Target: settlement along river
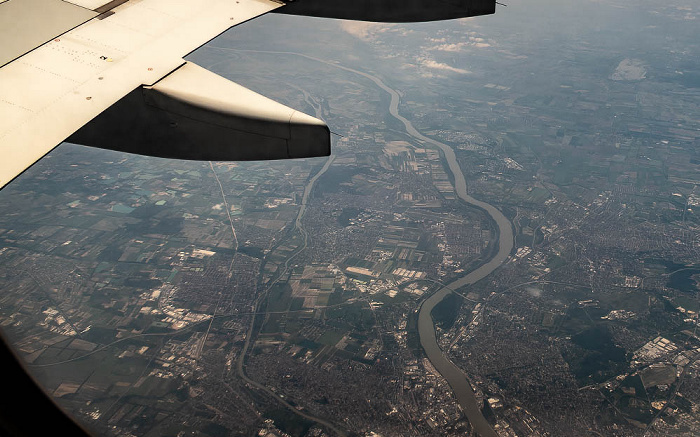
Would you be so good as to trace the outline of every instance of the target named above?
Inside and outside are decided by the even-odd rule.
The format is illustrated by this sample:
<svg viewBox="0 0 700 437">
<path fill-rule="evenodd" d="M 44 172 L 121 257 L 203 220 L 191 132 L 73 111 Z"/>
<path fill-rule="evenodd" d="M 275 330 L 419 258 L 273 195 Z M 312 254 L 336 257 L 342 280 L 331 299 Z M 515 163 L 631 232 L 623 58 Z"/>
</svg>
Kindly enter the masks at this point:
<svg viewBox="0 0 700 437">
<path fill-rule="evenodd" d="M 496 208 L 488 203 L 476 199 L 468 195 L 465 178 L 459 166 L 453 149 L 447 145 L 423 135 L 414 128 L 411 122 L 399 114 L 398 109 L 400 98 L 398 92 L 388 86 L 378 78 L 370 74 L 306 55 L 296 54 L 364 77 L 372 81 L 391 96 L 389 111 L 392 116 L 403 124 L 407 133 L 421 142 L 437 147 L 442 151 L 454 178 L 456 194 L 466 203 L 479 208 L 486 212 L 497 225 L 498 233 L 498 252 L 488 262 L 466 275 L 442 288 L 426 300 L 420 308 L 418 326 L 421 345 L 431 363 L 448 382 L 474 430 L 482 437 L 497 437 L 496 433 L 485 419 L 477 403 L 475 395 L 464 373 L 444 355 L 437 342 L 434 324 L 431 315 L 432 309 L 444 298 L 458 288 L 475 283 L 487 276 L 507 260 L 513 247 L 514 239 L 510 221 Z"/>
<path fill-rule="evenodd" d="M 391 115 L 403 124 L 407 133 L 418 140 L 436 147 L 442 151 L 454 178 L 456 194 L 466 203 L 479 208 L 486 212 L 497 225 L 498 233 L 498 252 L 488 262 L 466 275 L 442 288 L 426 300 L 420 308 L 418 326 L 421 345 L 431 363 L 448 382 L 474 430 L 482 437 L 497 437 L 496 433 L 485 419 L 477 403 L 475 395 L 464 373 L 444 355 L 437 342 L 434 324 L 431 315 L 432 309 L 444 298 L 458 288 L 475 283 L 487 276 L 506 261 L 513 247 L 514 241 L 511 223 L 498 209 L 488 203 L 476 199 L 468 195 L 465 178 L 459 166 L 453 149 L 447 145 L 423 135 L 414 128 L 411 122 L 399 114 L 398 109 L 400 95 L 378 78 L 370 74 L 306 55 L 296 54 L 300 56 L 360 75 L 372 81 L 391 96 L 389 111 Z"/>
<path fill-rule="evenodd" d="M 407 119 L 399 114 L 398 109 L 400 98 L 398 92 L 389 87 L 376 76 L 335 63 L 303 54 L 288 52 L 262 52 L 250 50 L 235 50 L 243 52 L 251 52 L 298 56 L 365 77 L 392 96 L 389 111 L 391 115 L 403 124 L 407 133 L 418 140 L 436 147 L 442 151 L 454 178 L 456 194 L 466 203 L 484 210 L 498 226 L 498 252 L 489 261 L 470 273 L 456 280 L 439 290 L 425 301 L 420 309 L 418 323 L 420 342 L 430 362 L 448 382 L 474 430 L 482 437 L 497 437 L 496 433 L 485 419 L 477 403 L 475 395 L 464 373 L 444 355 L 437 342 L 434 324 L 431 315 L 431 309 L 454 290 L 472 284 L 484 278 L 506 261 L 513 247 L 514 240 L 511 223 L 497 208 L 485 202 L 475 199 L 467 194 L 466 181 L 457 161 L 453 149 L 445 144 L 420 134 Z M 242 359 L 238 365 L 242 367 Z M 340 434 L 337 429 L 330 427 Z M 318 419 L 307 417 L 314 420 Z"/>
<path fill-rule="evenodd" d="M 357 72 L 370 79 L 391 95 L 390 114 L 404 125 L 407 133 L 423 143 L 431 144 L 442 151 L 454 178 L 456 194 L 466 203 L 484 210 L 498 226 L 498 252 L 487 262 L 468 274 L 442 288 L 426 300 L 420 308 L 418 323 L 420 342 L 430 362 L 448 382 L 474 430 L 483 437 L 497 437 L 496 433 L 485 419 L 476 400 L 475 395 L 464 373 L 445 356 L 437 342 L 435 329 L 431 314 L 433 308 L 448 295 L 458 288 L 472 284 L 484 278 L 506 261 L 513 247 L 514 241 L 511 223 L 498 209 L 488 203 L 476 199 L 468 195 L 465 178 L 458 164 L 453 149 L 445 144 L 420 134 L 409 121 L 398 113 L 399 96 L 397 92 L 387 86 L 379 79 L 365 73 Z"/>
</svg>

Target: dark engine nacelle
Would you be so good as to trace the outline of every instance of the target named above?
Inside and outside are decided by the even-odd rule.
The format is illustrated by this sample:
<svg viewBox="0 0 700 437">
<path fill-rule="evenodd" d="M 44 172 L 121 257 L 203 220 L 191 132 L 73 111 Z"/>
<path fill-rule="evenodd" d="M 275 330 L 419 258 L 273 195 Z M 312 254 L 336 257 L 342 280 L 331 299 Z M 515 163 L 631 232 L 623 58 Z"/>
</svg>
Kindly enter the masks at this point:
<svg viewBox="0 0 700 437">
<path fill-rule="evenodd" d="M 288 2 L 286 6 L 279 8 L 275 12 L 284 14 L 379 22 L 419 22 L 452 19 L 491 14 L 495 13 L 496 0 L 296 0 Z"/>
</svg>

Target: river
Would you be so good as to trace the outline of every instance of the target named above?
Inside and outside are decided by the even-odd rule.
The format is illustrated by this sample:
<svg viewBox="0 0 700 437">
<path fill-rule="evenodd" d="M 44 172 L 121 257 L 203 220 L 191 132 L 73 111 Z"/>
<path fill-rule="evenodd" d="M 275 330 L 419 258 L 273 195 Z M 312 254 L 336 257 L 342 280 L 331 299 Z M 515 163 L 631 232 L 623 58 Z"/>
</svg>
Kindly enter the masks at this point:
<svg viewBox="0 0 700 437">
<path fill-rule="evenodd" d="M 456 194 L 466 203 L 484 210 L 498 226 L 498 252 L 487 262 L 468 274 L 456 280 L 439 290 L 425 301 L 420 309 L 418 323 L 420 342 L 430 362 L 448 382 L 470 423 L 476 432 L 483 437 L 497 437 L 496 433 L 484 417 L 478 404 L 474 393 L 464 373 L 446 357 L 437 342 L 434 324 L 431 315 L 432 308 L 454 290 L 463 286 L 472 284 L 487 276 L 507 260 L 514 245 L 514 238 L 511 224 L 501 211 L 488 203 L 475 199 L 468 194 L 465 179 L 452 148 L 445 144 L 423 135 L 414 128 L 411 122 L 399 114 L 398 109 L 400 98 L 398 92 L 389 87 L 378 78 L 369 74 L 315 58 L 310 58 L 347 71 L 353 72 L 369 79 L 392 96 L 388 112 L 403 124 L 408 134 L 420 141 L 437 147 L 442 151 L 454 178 Z"/>
<path fill-rule="evenodd" d="M 408 134 L 420 141 L 437 147 L 442 151 L 454 178 L 456 194 L 466 203 L 484 210 L 498 226 L 498 252 L 487 262 L 468 274 L 456 280 L 439 290 L 425 301 L 420 308 L 418 323 L 420 342 L 430 362 L 448 382 L 470 423 L 476 432 L 483 437 L 497 437 L 496 433 L 483 416 L 471 386 L 464 373 L 448 359 L 438 345 L 434 324 L 431 315 L 432 309 L 453 290 L 472 284 L 487 276 L 507 260 L 514 245 L 514 239 L 511 223 L 498 209 L 488 203 L 475 199 L 468 194 L 465 179 L 452 148 L 445 144 L 420 134 L 413 126 L 411 122 L 399 114 L 398 109 L 400 95 L 377 78 L 366 73 L 338 66 L 342 69 L 352 71 L 369 79 L 392 96 L 389 109 L 391 115 L 403 124 Z"/>
<path fill-rule="evenodd" d="M 437 147 L 442 151 L 454 179 L 456 195 L 466 203 L 481 209 L 487 213 L 497 226 L 498 232 L 498 252 L 490 260 L 473 271 L 445 286 L 424 301 L 420 309 L 418 323 L 420 342 L 430 362 L 447 381 L 452 389 L 469 422 L 477 433 L 483 437 L 497 437 L 496 433 L 484 417 L 478 404 L 474 393 L 464 373 L 448 359 L 438 345 L 431 312 L 434 307 L 455 289 L 472 284 L 487 276 L 507 260 L 514 245 L 514 239 L 511 223 L 498 209 L 488 203 L 471 197 L 468 193 L 465 179 L 452 148 L 444 143 L 424 136 L 414 128 L 411 122 L 399 114 L 398 108 L 400 100 L 398 92 L 388 86 L 380 79 L 368 73 L 300 53 L 250 50 L 228 49 L 234 51 L 298 56 L 362 76 L 373 82 L 391 96 L 389 111 L 392 116 L 403 124 L 407 133 L 419 141 Z M 315 420 L 338 432 L 339 430 L 316 418 Z M 239 373 L 242 373 L 242 360 L 239 360 Z M 330 164 L 330 159 L 322 170 L 325 171 Z M 226 49 L 214 46 L 208 46 L 213 48 Z M 318 175 L 311 182 L 315 182 Z"/>
</svg>

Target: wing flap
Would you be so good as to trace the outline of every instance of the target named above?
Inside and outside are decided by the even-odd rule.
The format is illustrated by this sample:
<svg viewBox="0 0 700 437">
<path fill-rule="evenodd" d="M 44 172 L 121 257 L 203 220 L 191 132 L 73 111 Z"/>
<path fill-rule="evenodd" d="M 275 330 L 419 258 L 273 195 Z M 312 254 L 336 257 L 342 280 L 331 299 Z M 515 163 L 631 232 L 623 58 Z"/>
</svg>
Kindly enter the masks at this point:
<svg viewBox="0 0 700 437">
<path fill-rule="evenodd" d="M 330 131 L 322 121 L 269 99 L 189 62 L 181 67 L 153 86 L 137 88 L 75 133 L 68 141 L 106 149 L 170 158 L 209 160 L 266 160 L 326 156 L 330 154 Z"/>
</svg>

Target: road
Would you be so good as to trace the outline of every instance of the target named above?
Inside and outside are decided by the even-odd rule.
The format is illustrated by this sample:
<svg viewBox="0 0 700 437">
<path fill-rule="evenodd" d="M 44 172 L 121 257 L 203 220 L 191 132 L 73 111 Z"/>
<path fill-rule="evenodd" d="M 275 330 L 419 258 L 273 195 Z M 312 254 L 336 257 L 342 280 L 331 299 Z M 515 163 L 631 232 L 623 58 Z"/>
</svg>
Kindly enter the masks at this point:
<svg viewBox="0 0 700 437">
<path fill-rule="evenodd" d="M 329 156 L 324 165 L 315 175 L 308 180 L 303 193 L 301 205 L 295 221 L 295 227 L 304 237 L 303 245 L 290 257 L 285 262 L 282 273 L 278 275 L 276 280 L 272 281 L 267 288 L 265 293 L 261 293 L 254 305 L 253 315 L 248 329 L 244 346 L 236 362 L 236 369 L 239 377 L 249 385 L 254 387 L 264 392 L 287 408 L 290 411 L 305 419 L 310 420 L 319 424 L 332 431 L 340 437 L 344 437 L 347 435 L 345 431 L 337 426 L 323 419 L 304 412 L 296 408 L 280 395 L 276 393 L 266 386 L 248 377 L 245 371 L 245 358 L 255 335 L 255 322 L 258 311 L 268 292 L 277 281 L 283 277 L 289 268 L 289 264 L 294 257 L 304 250 L 305 250 L 308 244 L 308 232 L 303 228 L 302 220 L 306 210 L 308 199 L 316 182 L 328 169 L 334 160 L 335 156 Z M 317 117 L 321 117 L 320 106 L 311 97 L 307 92 L 302 90 L 307 101 L 310 104 L 315 108 Z"/>
</svg>

